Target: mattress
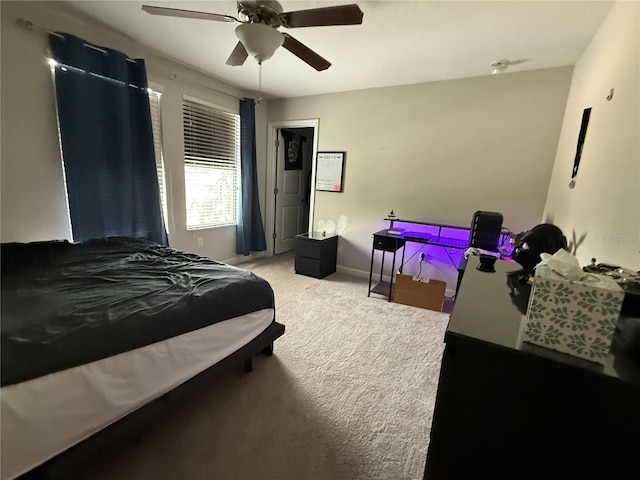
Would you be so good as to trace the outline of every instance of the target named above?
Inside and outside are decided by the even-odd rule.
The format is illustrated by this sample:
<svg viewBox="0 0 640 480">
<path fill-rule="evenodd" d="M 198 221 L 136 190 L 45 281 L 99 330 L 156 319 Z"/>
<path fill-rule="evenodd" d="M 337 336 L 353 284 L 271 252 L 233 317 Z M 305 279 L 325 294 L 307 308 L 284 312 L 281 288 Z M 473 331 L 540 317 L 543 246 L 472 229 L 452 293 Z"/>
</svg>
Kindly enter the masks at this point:
<svg viewBox="0 0 640 480">
<path fill-rule="evenodd" d="M 262 333 L 274 321 L 274 309 L 268 308 L 227 320 L 123 353 L 4 387 L 0 390 L 2 459 L 0 476 L 4 480 L 19 476 L 181 384 L 234 352 Z"/>
<path fill-rule="evenodd" d="M 273 292 L 268 282 L 249 271 L 196 255 L 175 250 L 146 240 L 125 238 L 95 239 L 78 245 L 65 242 L 35 242 L 27 244 L 2 244 L 1 363 L 1 381 L 3 387 L 115 355 L 235 317 L 274 306 Z"/>
</svg>

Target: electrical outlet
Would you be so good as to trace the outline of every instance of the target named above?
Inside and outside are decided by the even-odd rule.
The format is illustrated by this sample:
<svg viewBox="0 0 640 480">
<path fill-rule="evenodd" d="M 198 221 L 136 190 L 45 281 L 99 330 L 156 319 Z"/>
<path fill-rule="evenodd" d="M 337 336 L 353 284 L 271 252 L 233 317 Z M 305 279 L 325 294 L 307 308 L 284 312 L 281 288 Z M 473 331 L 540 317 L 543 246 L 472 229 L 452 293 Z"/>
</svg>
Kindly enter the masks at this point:
<svg viewBox="0 0 640 480">
<path fill-rule="evenodd" d="M 199 248 L 203 247 L 203 238 L 204 237 L 200 236 L 196 238 L 197 242 L 197 247 Z"/>
<path fill-rule="evenodd" d="M 420 263 L 425 263 L 425 253 L 421 253 L 420 256 Z"/>
</svg>

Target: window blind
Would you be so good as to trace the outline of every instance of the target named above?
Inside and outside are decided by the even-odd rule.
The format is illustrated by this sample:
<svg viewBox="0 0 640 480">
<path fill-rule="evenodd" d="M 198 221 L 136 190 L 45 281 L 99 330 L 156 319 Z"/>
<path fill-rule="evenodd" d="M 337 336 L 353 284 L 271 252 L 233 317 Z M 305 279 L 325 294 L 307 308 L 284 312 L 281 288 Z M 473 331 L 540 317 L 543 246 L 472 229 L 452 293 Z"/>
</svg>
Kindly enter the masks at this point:
<svg viewBox="0 0 640 480">
<path fill-rule="evenodd" d="M 166 231 L 169 233 L 167 192 L 166 183 L 166 179 L 163 156 L 162 147 L 161 121 L 160 112 L 160 107 L 161 93 L 148 89 L 152 127 L 153 131 L 154 146 L 156 167 L 160 193 L 160 198 Z"/>
<path fill-rule="evenodd" d="M 185 98 L 183 104 L 185 183 L 188 230 L 226 225 L 237 224 L 237 218 L 240 147 L 240 120 L 239 115 L 219 109 Z"/>
</svg>

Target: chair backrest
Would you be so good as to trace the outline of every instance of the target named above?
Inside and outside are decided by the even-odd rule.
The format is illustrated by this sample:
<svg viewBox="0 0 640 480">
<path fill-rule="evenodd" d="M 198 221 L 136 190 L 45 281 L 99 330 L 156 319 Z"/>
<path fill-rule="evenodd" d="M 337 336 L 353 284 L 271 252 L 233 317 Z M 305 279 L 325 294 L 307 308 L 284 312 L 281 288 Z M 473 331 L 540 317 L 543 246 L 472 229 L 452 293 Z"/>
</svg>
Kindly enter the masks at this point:
<svg viewBox="0 0 640 480">
<path fill-rule="evenodd" d="M 478 248 L 489 251 L 497 251 L 498 244 L 502 228 L 503 214 L 496 212 L 478 211 L 474 213 L 471 224 L 469 242 L 469 246 Z"/>
</svg>

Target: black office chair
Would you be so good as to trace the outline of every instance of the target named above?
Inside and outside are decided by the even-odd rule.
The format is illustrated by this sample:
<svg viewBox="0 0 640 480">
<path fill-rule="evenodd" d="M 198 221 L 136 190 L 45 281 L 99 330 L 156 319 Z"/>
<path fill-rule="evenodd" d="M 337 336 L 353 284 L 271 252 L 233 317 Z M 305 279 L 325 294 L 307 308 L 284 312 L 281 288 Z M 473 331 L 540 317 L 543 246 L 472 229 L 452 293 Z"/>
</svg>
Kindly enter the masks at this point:
<svg viewBox="0 0 640 480">
<path fill-rule="evenodd" d="M 471 224 L 469 240 L 469 247 L 473 247 L 497 253 L 502 229 L 503 215 L 497 212 L 476 211 L 473 216 Z"/>
<path fill-rule="evenodd" d="M 502 227 L 503 215 L 497 212 L 477 211 L 473 215 L 470 229 L 469 246 L 492 252 L 498 252 L 499 241 L 502 234 Z M 458 265 L 458 277 L 455 291 L 457 295 L 463 276 L 466 265 L 467 259 L 465 254 Z"/>
</svg>

